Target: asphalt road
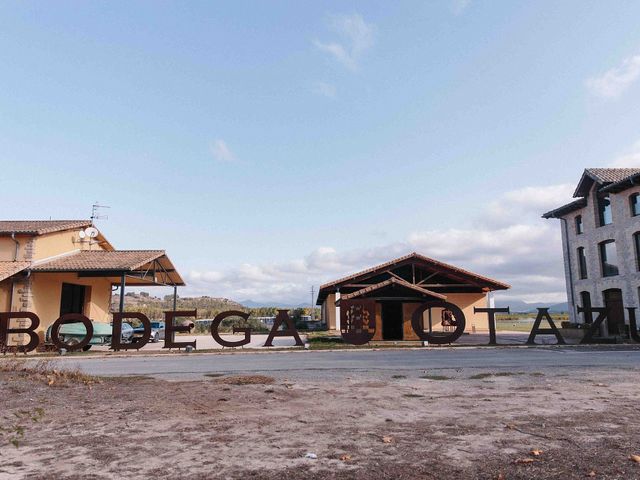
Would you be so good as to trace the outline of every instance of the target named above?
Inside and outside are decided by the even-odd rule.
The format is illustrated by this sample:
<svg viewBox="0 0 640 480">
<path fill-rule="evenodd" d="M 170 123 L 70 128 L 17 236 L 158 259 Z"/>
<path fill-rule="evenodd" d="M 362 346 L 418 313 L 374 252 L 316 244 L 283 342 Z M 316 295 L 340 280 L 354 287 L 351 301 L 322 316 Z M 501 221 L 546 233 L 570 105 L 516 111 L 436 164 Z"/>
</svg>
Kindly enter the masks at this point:
<svg viewBox="0 0 640 480">
<path fill-rule="evenodd" d="M 174 354 L 150 356 L 80 358 L 61 358 L 54 361 L 62 368 L 78 368 L 87 373 L 95 375 L 118 376 L 144 375 L 174 380 L 200 378 L 208 374 L 268 374 L 279 377 L 296 378 L 331 378 L 353 374 L 378 376 L 396 374 L 413 375 L 450 370 L 496 371 L 501 370 L 540 372 L 560 367 L 576 369 L 601 368 L 640 369 L 640 349 L 629 346 L 590 346 L 586 347 L 540 348 L 436 348 L 388 350 L 308 351 L 262 353 L 206 354 Z"/>
</svg>

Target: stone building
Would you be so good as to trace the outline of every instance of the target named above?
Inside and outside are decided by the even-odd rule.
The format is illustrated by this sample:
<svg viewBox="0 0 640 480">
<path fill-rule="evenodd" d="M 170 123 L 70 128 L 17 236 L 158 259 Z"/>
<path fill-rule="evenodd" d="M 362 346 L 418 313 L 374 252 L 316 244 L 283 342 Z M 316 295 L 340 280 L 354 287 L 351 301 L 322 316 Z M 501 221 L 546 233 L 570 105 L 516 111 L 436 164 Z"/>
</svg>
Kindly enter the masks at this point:
<svg viewBox="0 0 640 480">
<path fill-rule="evenodd" d="M 543 218 L 556 218 L 561 220 L 561 229 L 566 282 L 570 319 L 573 323 L 590 323 L 593 319 L 587 314 L 578 314 L 577 307 L 609 307 L 609 317 L 604 326 L 603 335 L 626 335 L 629 322 L 625 307 L 637 307 L 640 302 L 640 169 L 622 168 L 590 168 L 585 170 L 574 193 L 575 201 L 544 214 Z"/>
</svg>

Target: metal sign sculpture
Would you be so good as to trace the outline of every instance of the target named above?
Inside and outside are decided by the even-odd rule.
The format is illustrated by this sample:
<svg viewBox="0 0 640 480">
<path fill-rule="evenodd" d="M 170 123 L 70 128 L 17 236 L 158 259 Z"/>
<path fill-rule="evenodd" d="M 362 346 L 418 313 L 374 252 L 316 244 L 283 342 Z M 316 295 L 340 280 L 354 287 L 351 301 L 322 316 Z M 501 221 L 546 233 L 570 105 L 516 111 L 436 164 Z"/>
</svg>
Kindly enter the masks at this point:
<svg viewBox="0 0 640 480">
<path fill-rule="evenodd" d="M 554 322 L 549 314 L 548 308 L 538 308 L 538 314 L 526 343 L 529 345 L 535 345 L 535 337 L 540 334 L 553 334 L 556 338 L 558 344 L 565 344 L 565 342 Z M 550 328 L 540 328 L 541 321 L 546 318 Z"/>
<path fill-rule="evenodd" d="M 411 323 L 413 329 L 417 336 L 422 340 L 434 344 L 446 344 L 455 342 L 464 332 L 466 325 L 465 315 L 459 307 L 451 303 L 442 301 L 426 302 L 417 307 L 412 316 Z M 452 318 L 449 322 L 451 326 L 455 327 L 454 331 L 446 332 L 425 332 L 423 326 L 423 314 L 432 308 L 442 308 L 451 312 Z"/>
<path fill-rule="evenodd" d="M 446 301 L 431 301 L 420 304 L 411 315 L 411 326 L 418 338 L 431 344 L 449 344 L 455 342 L 464 332 L 466 325 L 465 315 L 459 307 Z M 36 330 L 40 324 L 39 316 L 31 312 L 0 312 L 0 352 L 15 351 L 27 353 L 36 349 L 40 340 Z M 376 301 L 372 299 L 342 300 L 341 305 L 341 336 L 347 344 L 360 345 L 370 342 L 374 337 L 376 330 Z M 113 323 L 111 349 L 116 350 L 140 349 L 148 343 L 151 333 L 151 323 L 144 314 L 137 312 L 113 313 Z M 93 333 L 93 325 L 86 316 L 79 314 L 64 314 L 53 323 L 51 331 L 51 341 L 57 348 L 72 351 L 79 350 L 90 343 Z M 189 311 L 165 311 L 165 343 L 163 348 L 196 348 L 196 341 L 180 342 L 175 340 L 175 332 L 190 332 L 194 323 L 175 325 L 174 318 L 197 317 L 197 310 Z M 251 328 L 234 328 L 232 333 L 244 333 L 244 340 L 229 341 L 222 338 L 218 331 L 222 320 L 232 316 L 238 316 L 246 320 L 251 314 L 234 310 L 219 313 L 211 323 L 210 332 L 214 340 L 225 347 L 239 347 L 249 344 L 251 340 Z M 304 345 L 287 310 L 279 310 L 264 346 L 271 348 L 274 337 L 293 337 L 296 347 Z M 528 345 L 535 344 L 536 335 L 555 335 L 558 344 L 563 345 L 565 341 L 546 308 L 538 308 L 538 313 L 527 341 Z M 454 330 L 441 332 L 424 331 L 423 322 L 424 313 L 433 308 L 440 308 L 447 312 L 447 322 Z M 609 312 L 607 308 L 589 307 L 578 307 L 578 313 L 584 313 L 590 318 L 592 313 L 598 313 L 597 319 L 591 323 L 580 343 L 596 343 L 595 335 L 600 329 Z M 136 343 L 124 344 L 120 340 L 123 319 L 136 319 L 143 325 L 143 335 Z M 83 323 L 86 332 L 82 341 L 73 344 L 63 342 L 59 334 L 60 327 L 66 323 Z M 489 345 L 497 345 L 495 322 L 495 313 L 509 313 L 509 308 L 474 308 L 474 313 L 488 313 Z M 635 307 L 627 307 L 631 340 L 640 343 L 640 334 L 637 329 Z M 29 343 L 9 346 L 9 336 L 16 335 L 28 335 Z M 31 321 L 28 326 L 10 327 L 11 319 Z M 542 320 L 547 320 L 550 328 L 540 328 Z"/>
<path fill-rule="evenodd" d="M 341 332 L 342 337 L 347 343 L 355 345 L 362 345 L 367 343 L 372 340 L 376 329 L 375 322 L 376 302 L 371 298 L 366 300 L 341 300 L 340 306 Z"/>
<path fill-rule="evenodd" d="M 269 347 L 273 346 L 272 343 L 274 337 L 293 336 L 296 342 L 295 346 L 304 346 L 304 344 L 300 338 L 293 321 L 288 314 L 288 310 L 281 309 L 283 310 L 278 310 L 278 313 L 276 317 L 272 328 L 264 345 L 265 347 Z M 281 331 L 279 329 L 281 325 L 286 325 L 285 329 Z"/>
</svg>

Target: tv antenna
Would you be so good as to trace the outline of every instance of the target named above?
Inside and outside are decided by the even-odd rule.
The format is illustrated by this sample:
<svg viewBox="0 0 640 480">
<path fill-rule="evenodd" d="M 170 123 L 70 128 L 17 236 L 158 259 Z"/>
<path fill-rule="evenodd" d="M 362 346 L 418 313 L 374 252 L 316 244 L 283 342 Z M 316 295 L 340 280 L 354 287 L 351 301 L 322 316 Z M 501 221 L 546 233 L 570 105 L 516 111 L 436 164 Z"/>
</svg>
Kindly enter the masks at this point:
<svg viewBox="0 0 640 480">
<path fill-rule="evenodd" d="M 102 209 L 106 209 L 110 208 L 110 206 L 102 205 L 101 206 L 97 200 L 92 206 L 92 214 L 90 218 L 91 220 L 92 226 L 95 220 L 109 219 L 108 218 L 108 216 L 100 213 L 101 208 Z"/>
</svg>

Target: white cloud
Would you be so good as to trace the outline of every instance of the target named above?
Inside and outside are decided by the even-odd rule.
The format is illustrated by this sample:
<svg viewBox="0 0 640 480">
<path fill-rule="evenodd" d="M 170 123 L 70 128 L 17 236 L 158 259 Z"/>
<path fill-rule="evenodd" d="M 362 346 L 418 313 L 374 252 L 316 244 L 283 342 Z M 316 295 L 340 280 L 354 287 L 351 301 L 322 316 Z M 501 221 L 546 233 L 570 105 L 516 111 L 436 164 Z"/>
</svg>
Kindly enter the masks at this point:
<svg viewBox="0 0 640 480">
<path fill-rule="evenodd" d="M 191 272 L 188 276 L 189 294 L 204 294 L 242 300 L 266 301 L 293 304 L 308 301 L 310 287 L 337 278 L 414 251 L 511 284 L 514 288 L 502 295 L 531 301 L 556 302 L 566 300 L 559 226 L 556 222 L 540 219 L 541 214 L 570 200 L 571 188 L 567 184 L 541 187 L 529 187 L 504 193 L 477 221 L 478 226 L 474 228 L 421 230 L 409 235 L 406 239 L 376 247 L 344 251 L 328 246 L 318 248 L 304 257 L 288 262 L 265 264 L 246 264 L 221 272 Z M 501 223 L 496 218 L 500 216 L 505 218 Z"/>
<path fill-rule="evenodd" d="M 601 75 L 587 79 L 586 85 L 592 94 L 605 98 L 616 98 L 620 96 L 635 82 L 640 78 L 640 55 L 636 55 L 625 59 L 620 65 L 609 70 Z"/>
<path fill-rule="evenodd" d="M 471 2 L 471 0 L 453 0 L 452 3 L 452 12 L 456 15 L 460 15 L 464 13 L 469 6 Z"/>
<path fill-rule="evenodd" d="M 612 162 L 610 166 L 620 168 L 640 167 L 640 140 L 632 145 L 627 151 L 618 157 Z"/>
<path fill-rule="evenodd" d="M 313 85 L 312 92 L 318 95 L 324 96 L 328 98 L 335 98 L 336 94 L 336 87 L 331 84 L 323 82 L 317 82 Z"/>
<path fill-rule="evenodd" d="M 569 184 L 554 185 L 537 187 L 527 187 L 520 189 L 506 192 L 496 201 L 492 202 L 487 206 L 486 215 L 480 219 L 483 223 L 495 226 L 501 226 L 510 225 L 519 222 L 521 218 L 532 218 L 570 201 L 574 190 L 576 186 Z"/>
<path fill-rule="evenodd" d="M 232 162 L 236 161 L 236 157 L 227 145 L 222 139 L 216 139 L 211 146 L 211 152 L 213 156 L 217 161 L 224 162 Z"/>
<path fill-rule="evenodd" d="M 357 70 L 359 61 L 363 53 L 373 45 L 375 25 L 366 23 L 361 15 L 355 13 L 351 15 L 335 15 L 331 17 L 330 23 L 329 27 L 341 37 L 341 41 L 325 42 L 315 40 L 314 45 L 320 50 L 330 54 L 337 60 L 351 70 Z"/>
</svg>

